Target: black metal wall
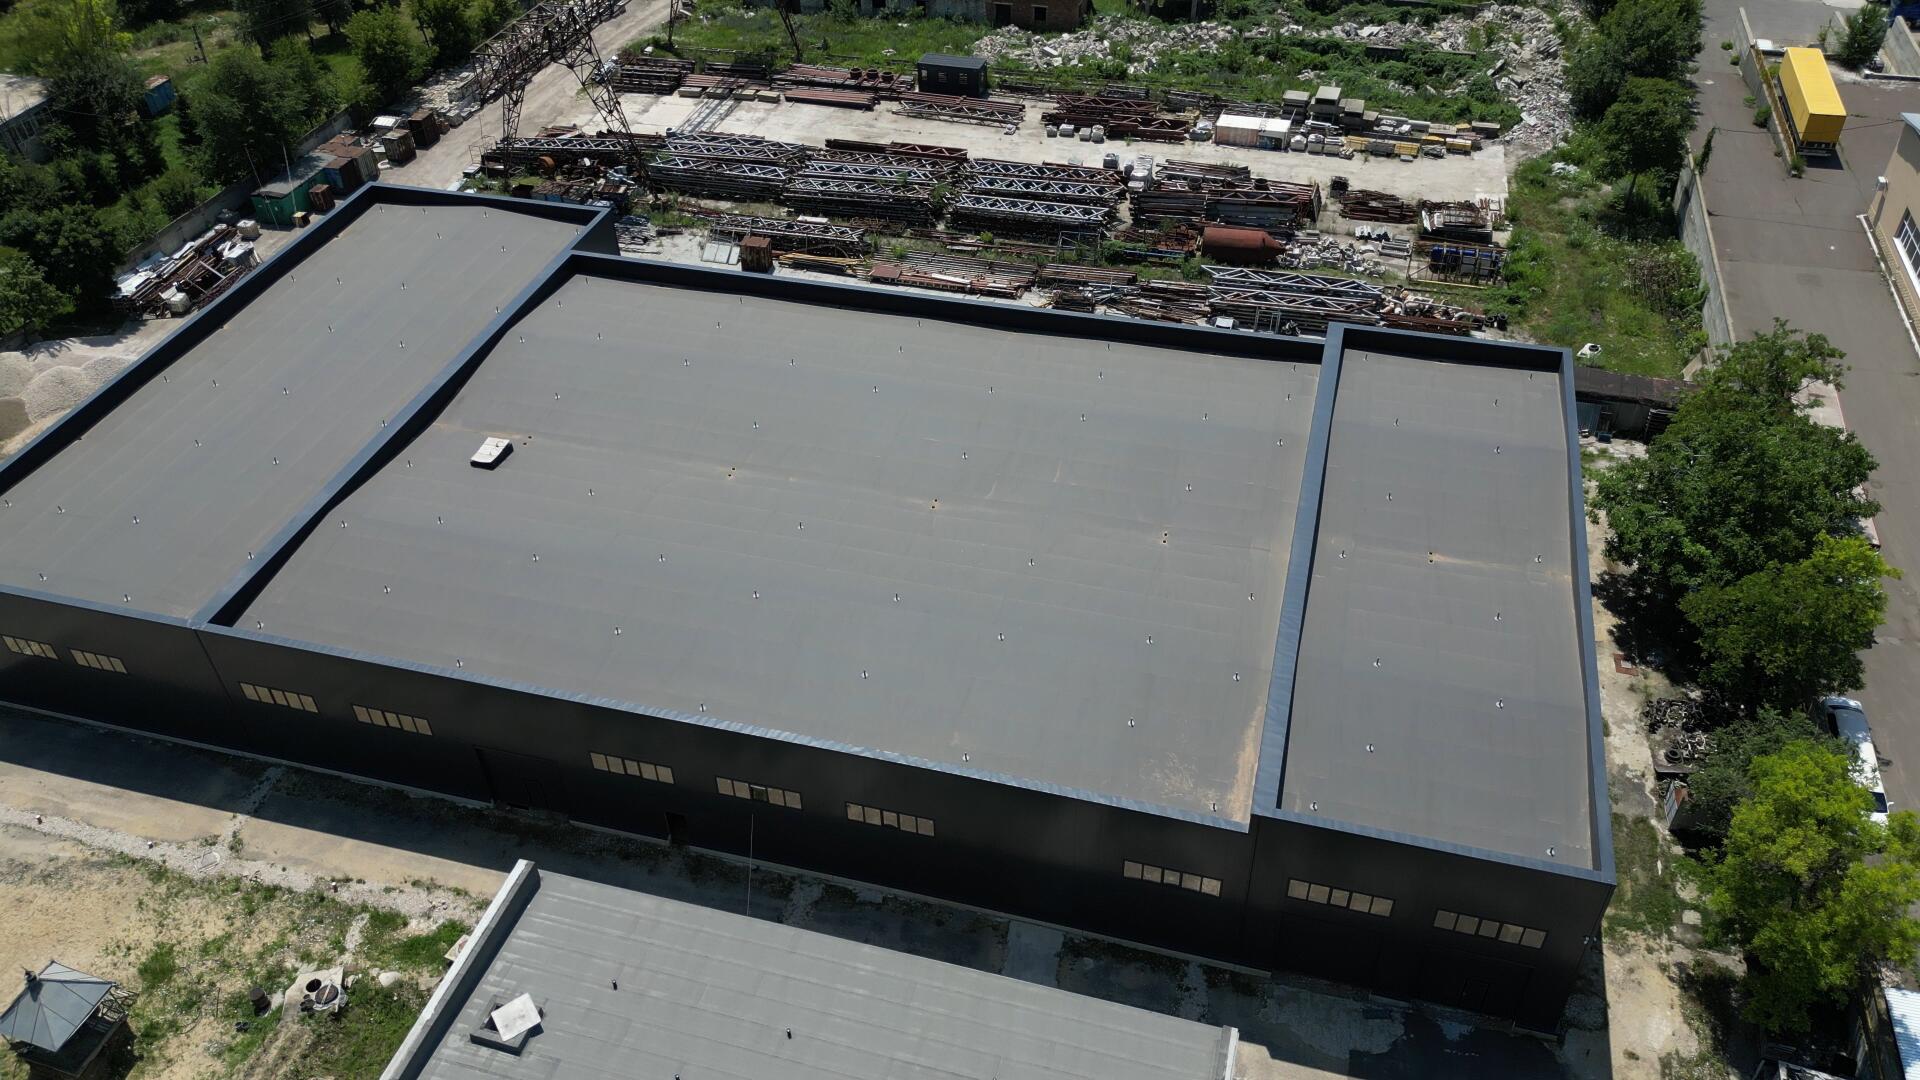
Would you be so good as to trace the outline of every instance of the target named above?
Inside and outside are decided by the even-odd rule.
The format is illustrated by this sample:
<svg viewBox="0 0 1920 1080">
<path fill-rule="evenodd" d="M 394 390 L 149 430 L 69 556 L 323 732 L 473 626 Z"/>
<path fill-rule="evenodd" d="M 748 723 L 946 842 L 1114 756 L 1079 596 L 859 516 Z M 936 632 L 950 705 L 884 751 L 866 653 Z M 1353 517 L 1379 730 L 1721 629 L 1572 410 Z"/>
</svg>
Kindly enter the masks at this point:
<svg viewBox="0 0 1920 1080">
<path fill-rule="evenodd" d="M 55 711 L 476 800 L 528 805 L 588 823 L 665 838 L 669 813 L 683 818 L 682 838 L 699 847 L 812 869 L 1259 968 L 1293 970 L 1513 1018 L 1529 1027 L 1552 1030 L 1611 889 L 1562 875 L 1258 816 L 1247 833 L 727 729 L 664 719 L 211 627 L 201 629 L 15 595 L 0 595 L 0 632 L 54 644 L 57 661 L 0 651 L 0 697 Z M 1538 950 L 1434 929 L 1434 911 L 1443 908 L 1540 928 L 1548 938 Z M 1393 898 L 1393 913 L 1385 918 L 1287 899 L 1289 877 Z M 1219 878 L 1219 898 L 1122 877 L 1125 859 Z M 847 801 L 933 818 L 933 838 L 847 821 Z M 714 779 L 721 776 L 800 792 L 800 811 L 721 795 Z M 592 751 L 670 766 L 672 785 L 594 771 Z M 313 697 L 319 714 L 245 700 L 241 681 Z M 353 705 L 427 718 L 431 736 L 358 722 Z M 119 657 L 127 675 L 94 671 L 71 660 L 75 648 Z"/>
</svg>

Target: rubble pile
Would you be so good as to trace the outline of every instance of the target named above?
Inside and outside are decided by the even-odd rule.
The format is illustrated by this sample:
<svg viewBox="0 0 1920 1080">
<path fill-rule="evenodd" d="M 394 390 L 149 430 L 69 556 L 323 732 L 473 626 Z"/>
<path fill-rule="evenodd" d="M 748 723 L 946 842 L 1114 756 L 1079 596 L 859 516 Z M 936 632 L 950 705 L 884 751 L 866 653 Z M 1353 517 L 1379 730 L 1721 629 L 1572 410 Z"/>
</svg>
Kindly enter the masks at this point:
<svg viewBox="0 0 1920 1080">
<path fill-rule="evenodd" d="M 1085 29 L 1065 34 L 1037 34 L 1012 26 L 999 29 L 976 42 L 972 53 L 991 62 L 1008 62 L 1032 68 L 1048 68 L 1112 60 L 1116 43 L 1128 46 L 1128 76 L 1151 74 L 1161 53 L 1215 50 L 1244 35 L 1232 26 L 1215 22 L 1173 23 L 1098 15 Z M 1300 32 L 1297 26 L 1271 32 Z"/>
<path fill-rule="evenodd" d="M 1376 45 L 1424 44 L 1440 49 L 1461 51 L 1492 38 L 1485 48 L 1499 57 L 1488 73 L 1504 96 L 1522 109 L 1523 119 L 1503 136 L 1521 159 L 1541 154 L 1559 143 L 1571 129 L 1572 122 L 1564 75 L 1565 59 L 1551 13 L 1535 7 L 1504 4 L 1489 7 L 1471 16 L 1450 16 L 1428 27 L 1413 23 L 1342 23 L 1331 28 L 1329 35 Z M 1562 17 L 1579 18 L 1570 7 Z"/>
</svg>

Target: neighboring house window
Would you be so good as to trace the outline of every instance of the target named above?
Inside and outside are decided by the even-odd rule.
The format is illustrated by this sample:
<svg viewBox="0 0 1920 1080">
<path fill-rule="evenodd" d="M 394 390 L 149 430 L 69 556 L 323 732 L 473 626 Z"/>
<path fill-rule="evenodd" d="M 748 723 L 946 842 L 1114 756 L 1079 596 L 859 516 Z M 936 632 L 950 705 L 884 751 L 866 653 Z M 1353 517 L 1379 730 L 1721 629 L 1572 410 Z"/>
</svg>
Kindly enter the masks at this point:
<svg viewBox="0 0 1920 1080">
<path fill-rule="evenodd" d="M 6 648 L 17 654 L 57 660 L 58 655 L 51 645 L 41 642 L 9 636 L 2 636 L 0 641 L 4 641 Z"/>
<path fill-rule="evenodd" d="M 876 826 L 899 829 L 904 832 L 927 836 L 935 836 L 934 821 L 930 818 L 847 802 L 846 806 L 847 820 Z"/>
<path fill-rule="evenodd" d="M 636 777 L 650 781 L 669 784 L 674 783 L 674 774 L 670 767 L 594 752 L 590 752 L 590 762 L 596 770 Z"/>
<path fill-rule="evenodd" d="M 1895 238 L 1910 284 L 1920 292 L 1920 230 L 1916 227 L 1910 211 L 1904 211 Z"/>
<path fill-rule="evenodd" d="M 1287 894 L 1292 899 L 1342 908 L 1361 913 L 1383 917 L 1390 916 L 1394 903 L 1393 899 L 1291 878 L 1288 883 Z"/>
<path fill-rule="evenodd" d="M 76 663 L 97 670 L 125 674 L 127 669 L 119 658 L 77 650 L 70 650 Z"/>
<path fill-rule="evenodd" d="M 1048 8 L 1043 6 L 1034 6 L 1032 9 L 1032 15 L 1033 21 L 1036 26 L 1045 26 L 1047 19 Z"/>
<path fill-rule="evenodd" d="M 239 684 L 243 694 L 248 700 L 311 713 L 318 713 L 317 705 L 310 696 L 243 682 Z"/>
<path fill-rule="evenodd" d="M 433 735 L 429 722 L 424 718 L 356 705 L 352 707 L 356 718 L 360 722 L 423 735 Z"/>
<path fill-rule="evenodd" d="M 719 793 L 739 798 L 768 803 L 793 809 L 802 809 L 801 795 L 795 791 L 753 784 L 718 776 L 716 780 Z"/>
<path fill-rule="evenodd" d="M 1434 922 L 1435 927 L 1477 937 L 1497 939 L 1502 942 L 1537 949 L 1542 947 L 1546 935 L 1544 931 L 1439 909 Z"/>
<path fill-rule="evenodd" d="M 1176 887 L 1214 897 L 1219 897 L 1222 883 L 1217 879 L 1200 875 L 1129 860 L 1123 862 L 1123 874 L 1125 878 Z"/>
</svg>

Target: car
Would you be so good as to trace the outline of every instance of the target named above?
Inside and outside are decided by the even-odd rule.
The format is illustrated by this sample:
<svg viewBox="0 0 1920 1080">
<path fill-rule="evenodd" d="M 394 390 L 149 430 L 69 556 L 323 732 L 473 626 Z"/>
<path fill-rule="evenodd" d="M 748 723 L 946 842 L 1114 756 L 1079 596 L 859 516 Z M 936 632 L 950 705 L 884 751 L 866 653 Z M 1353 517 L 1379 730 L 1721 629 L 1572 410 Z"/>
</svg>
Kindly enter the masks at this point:
<svg viewBox="0 0 1920 1080">
<path fill-rule="evenodd" d="M 1890 808 L 1879 773 L 1879 758 L 1873 743 L 1867 717 L 1861 701 L 1841 696 L 1829 696 L 1821 700 L 1817 715 L 1827 732 L 1850 743 L 1856 758 L 1856 767 L 1861 782 L 1874 796 L 1874 808 L 1869 817 L 1885 825 Z"/>
</svg>

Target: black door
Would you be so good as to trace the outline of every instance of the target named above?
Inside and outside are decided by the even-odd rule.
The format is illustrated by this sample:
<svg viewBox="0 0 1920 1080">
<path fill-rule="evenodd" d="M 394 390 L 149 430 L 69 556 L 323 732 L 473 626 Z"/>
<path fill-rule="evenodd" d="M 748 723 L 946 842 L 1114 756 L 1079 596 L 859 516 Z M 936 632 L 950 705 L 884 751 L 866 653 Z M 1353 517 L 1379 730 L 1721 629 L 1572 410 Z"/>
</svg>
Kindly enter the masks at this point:
<svg viewBox="0 0 1920 1080">
<path fill-rule="evenodd" d="M 993 23 L 994 27 L 1002 27 L 1010 25 L 1013 20 L 1013 7 L 1011 3 L 998 3 L 994 4 Z"/>
<path fill-rule="evenodd" d="M 681 814 L 670 812 L 664 814 L 666 822 L 666 834 L 670 844 L 677 846 L 686 846 L 689 842 L 689 828 L 687 818 Z"/>
<path fill-rule="evenodd" d="M 475 747 L 495 802 L 511 808 L 546 812 L 567 815 L 569 810 L 563 798 L 564 787 L 555 764 L 544 759 L 490 748 Z"/>
<path fill-rule="evenodd" d="M 1532 974 L 1527 966 L 1444 948 L 1429 948 L 1423 957 L 1416 996 L 1448 1006 L 1499 1016 L 1513 1016 Z"/>
</svg>

